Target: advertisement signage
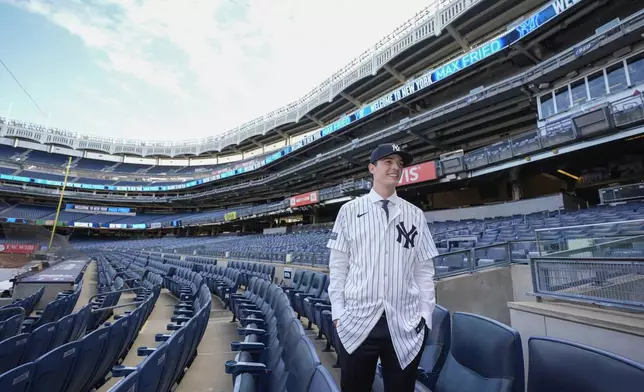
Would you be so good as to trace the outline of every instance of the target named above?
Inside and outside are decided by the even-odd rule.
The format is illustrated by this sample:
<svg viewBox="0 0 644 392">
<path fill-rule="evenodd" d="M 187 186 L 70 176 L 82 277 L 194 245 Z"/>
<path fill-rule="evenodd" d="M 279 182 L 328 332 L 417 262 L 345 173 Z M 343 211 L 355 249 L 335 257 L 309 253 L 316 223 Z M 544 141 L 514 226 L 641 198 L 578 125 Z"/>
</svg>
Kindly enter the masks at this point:
<svg viewBox="0 0 644 392">
<path fill-rule="evenodd" d="M 435 161 L 426 162 L 409 166 L 403 169 L 403 173 L 400 180 L 398 186 L 402 186 L 407 185 L 429 181 L 437 179 Z"/>
<path fill-rule="evenodd" d="M 35 244 L 23 244 L 9 243 L 0 244 L 0 253 L 10 253 L 27 254 L 32 253 L 39 249 L 39 245 Z"/>
<path fill-rule="evenodd" d="M 291 208 L 309 205 L 318 203 L 319 199 L 319 195 L 318 191 L 314 191 L 294 196 L 290 198 L 290 206 Z"/>
</svg>

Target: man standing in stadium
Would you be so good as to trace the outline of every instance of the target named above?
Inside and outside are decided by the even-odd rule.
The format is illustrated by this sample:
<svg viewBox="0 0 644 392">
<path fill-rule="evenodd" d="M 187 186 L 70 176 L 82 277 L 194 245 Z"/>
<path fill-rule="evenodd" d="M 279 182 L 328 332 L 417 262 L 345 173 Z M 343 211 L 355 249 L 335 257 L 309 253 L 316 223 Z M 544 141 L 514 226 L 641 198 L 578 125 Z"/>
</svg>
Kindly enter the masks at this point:
<svg viewBox="0 0 644 392">
<path fill-rule="evenodd" d="M 381 144 L 372 152 L 368 168 L 373 177 L 373 187 L 368 195 L 352 200 L 341 207 L 327 246 L 331 249 L 329 294 L 332 307 L 332 316 L 341 345 L 338 349 L 341 372 L 341 389 L 345 392 L 370 392 L 379 357 L 382 365 L 383 380 L 386 392 L 413 392 L 419 363 L 431 323 L 435 302 L 433 258 L 438 254 L 422 210 L 397 196 L 396 191 L 404 167 L 413 162 L 412 154 L 401 150 L 397 144 Z"/>
</svg>

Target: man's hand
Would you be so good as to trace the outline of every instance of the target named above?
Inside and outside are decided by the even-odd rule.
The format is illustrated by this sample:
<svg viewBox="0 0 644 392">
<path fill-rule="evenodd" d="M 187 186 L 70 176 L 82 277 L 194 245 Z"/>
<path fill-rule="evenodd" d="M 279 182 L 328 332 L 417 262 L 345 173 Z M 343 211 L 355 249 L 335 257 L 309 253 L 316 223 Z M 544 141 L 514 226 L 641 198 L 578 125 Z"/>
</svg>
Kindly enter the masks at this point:
<svg viewBox="0 0 644 392">
<path fill-rule="evenodd" d="M 334 327 L 337 329 L 338 325 L 339 319 L 335 319 L 337 320 L 333 320 Z"/>
</svg>

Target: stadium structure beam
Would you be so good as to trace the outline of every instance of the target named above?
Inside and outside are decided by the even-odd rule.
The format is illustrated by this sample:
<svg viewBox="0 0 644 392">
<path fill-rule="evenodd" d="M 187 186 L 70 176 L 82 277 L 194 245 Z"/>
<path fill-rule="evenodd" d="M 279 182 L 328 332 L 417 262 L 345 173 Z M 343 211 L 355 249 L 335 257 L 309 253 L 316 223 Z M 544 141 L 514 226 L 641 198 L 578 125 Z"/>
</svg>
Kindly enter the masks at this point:
<svg viewBox="0 0 644 392">
<path fill-rule="evenodd" d="M 342 91 L 338 94 L 342 97 L 346 99 L 351 103 L 357 107 L 360 108 L 362 105 L 362 103 L 357 99 L 348 94 L 348 93 Z"/>
<path fill-rule="evenodd" d="M 358 167 L 362 166 L 366 166 L 365 165 L 363 162 L 362 164 L 352 159 L 351 158 L 352 155 L 346 154 L 339 157 L 346 162 L 356 166 Z"/>
<path fill-rule="evenodd" d="M 251 142 L 258 147 L 263 149 L 264 147 L 264 145 L 255 140 L 255 138 L 254 137 L 249 139 L 250 141 Z"/>
<path fill-rule="evenodd" d="M 312 115 L 307 113 L 304 116 L 312 121 L 318 125 L 318 126 L 323 127 L 325 126 L 324 122 L 323 122 Z"/>
<path fill-rule="evenodd" d="M 515 49 L 515 50 L 524 55 L 537 66 L 540 62 L 540 60 L 523 46 L 524 45 L 518 44 L 516 44 Z"/>
<path fill-rule="evenodd" d="M 469 43 L 456 29 L 452 24 L 447 24 L 449 25 L 444 26 L 446 30 L 455 41 L 461 46 L 464 51 L 468 51 L 472 49 Z"/>
<path fill-rule="evenodd" d="M 290 136 L 284 132 L 278 129 L 275 129 L 275 132 L 280 136 L 287 140 L 290 140 Z"/>
<path fill-rule="evenodd" d="M 401 73 L 388 64 L 386 64 L 382 67 L 399 81 L 399 82 L 404 83 L 407 81 L 406 77 Z"/>
<path fill-rule="evenodd" d="M 449 150 L 450 148 L 449 146 L 438 141 L 434 139 L 431 139 L 414 131 L 408 130 L 407 133 L 425 142 L 426 143 L 431 145 L 440 150 Z"/>
</svg>

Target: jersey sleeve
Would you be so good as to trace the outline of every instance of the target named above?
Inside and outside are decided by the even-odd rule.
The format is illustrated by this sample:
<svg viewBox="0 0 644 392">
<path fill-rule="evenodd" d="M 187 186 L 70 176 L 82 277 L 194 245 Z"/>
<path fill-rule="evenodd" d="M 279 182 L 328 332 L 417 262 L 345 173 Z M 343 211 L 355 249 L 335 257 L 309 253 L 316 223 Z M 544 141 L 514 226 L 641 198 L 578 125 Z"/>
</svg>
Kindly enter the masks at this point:
<svg viewBox="0 0 644 392">
<path fill-rule="evenodd" d="M 439 254 L 428 226 L 427 221 L 423 213 L 421 212 L 422 215 L 420 219 L 420 236 L 419 247 L 417 255 L 417 261 L 421 263 L 430 261 Z"/>
<path fill-rule="evenodd" d="M 328 240 L 327 246 L 328 248 L 337 250 L 345 253 L 349 253 L 350 248 L 349 244 L 350 244 L 349 238 L 347 234 L 347 222 L 346 203 L 340 210 L 334 224 L 329 241 Z"/>
</svg>

